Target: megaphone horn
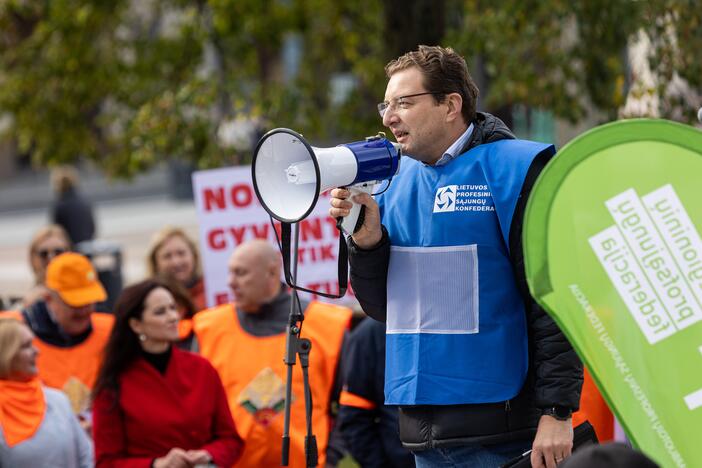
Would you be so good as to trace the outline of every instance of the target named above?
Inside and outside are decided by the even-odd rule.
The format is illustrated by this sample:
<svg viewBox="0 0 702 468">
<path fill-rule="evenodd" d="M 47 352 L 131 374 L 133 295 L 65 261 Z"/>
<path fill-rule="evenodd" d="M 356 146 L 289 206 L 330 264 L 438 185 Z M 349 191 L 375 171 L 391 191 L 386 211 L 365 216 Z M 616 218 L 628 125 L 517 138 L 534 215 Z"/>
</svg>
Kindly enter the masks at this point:
<svg viewBox="0 0 702 468">
<path fill-rule="evenodd" d="M 252 178 L 257 197 L 268 213 L 281 222 L 294 223 L 306 218 L 315 207 L 320 193 L 335 187 L 348 187 L 353 191 L 365 191 L 370 193 L 376 183 L 393 177 L 399 169 L 400 153 L 399 145 L 392 143 L 382 134 L 359 141 L 328 148 L 314 148 L 297 132 L 284 128 L 277 128 L 266 133 L 259 141 L 254 154 L 252 165 Z M 354 203 L 351 214 L 344 219 L 341 228 L 347 235 L 354 232 L 361 207 Z"/>
</svg>

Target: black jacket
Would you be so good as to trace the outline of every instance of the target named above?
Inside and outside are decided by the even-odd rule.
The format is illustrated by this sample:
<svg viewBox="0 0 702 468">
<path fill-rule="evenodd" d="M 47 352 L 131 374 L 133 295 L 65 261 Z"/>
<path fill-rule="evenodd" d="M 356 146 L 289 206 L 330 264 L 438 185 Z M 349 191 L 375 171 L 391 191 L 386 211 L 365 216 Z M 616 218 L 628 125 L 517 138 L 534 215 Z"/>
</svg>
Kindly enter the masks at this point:
<svg viewBox="0 0 702 468">
<path fill-rule="evenodd" d="M 408 406 L 400 408 L 400 436 L 404 446 L 412 450 L 461 445 L 470 442 L 489 444 L 530 438 L 534 435 L 542 409 L 563 405 L 574 410 L 578 408 L 582 383 L 582 365 L 571 346 L 555 323 L 529 294 L 525 275 L 521 233 L 527 198 L 537 177 L 550 158 L 550 154 L 542 153 L 535 158 L 527 174 L 514 214 L 509 237 L 509 249 L 516 279 L 525 302 L 529 340 L 529 369 L 525 383 L 519 394 L 511 400 L 496 403 L 437 406 Z M 359 249 L 349 238 L 349 259 L 351 267 L 351 281 L 357 298 L 368 315 L 380 321 L 386 321 L 386 290 L 390 245 L 387 232 L 383 226 L 383 237 L 379 245 L 370 250 Z M 501 120 L 489 114 L 478 113 L 471 138 L 461 153 L 481 144 L 515 137 Z"/>
<path fill-rule="evenodd" d="M 70 348 L 78 345 L 87 340 L 92 332 L 92 324 L 83 332 L 78 335 L 68 335 L 53 318 L 49 310 L 45 301 L 41 300 L 22 310 L 22 315 L 25 322 L 30 328 L 36 337 L 42 341 L 53 346 L 64 348 Z"/>
<path fill-rule="evenodd" d="M 397 407 L 384 405 L 385 345 L 385 326 L 381 323 L 366 317 L 350 334 L 343 357 L 344 390 L 375 404 L 373 408 L 362 408 L 341 404 L 339 413 L 338 422 L 347 446 L 354 459 L 364 468 L 401 468 L 414 467 L 414 458 L 409 451 L 405 450 L 400 443 Z"/>
<path fill-rule="evenodd" d="M 70 189 L 59 197 L 54 203 L 51 210 L 51 216 L 52 222 L 63 227 L 69 236 L 71 241 L 74 245 L 81 242 L 94 239 L 95 233 L 95 223 L 91 204 L 76 191 L 74 189 Z"/>
</svg>

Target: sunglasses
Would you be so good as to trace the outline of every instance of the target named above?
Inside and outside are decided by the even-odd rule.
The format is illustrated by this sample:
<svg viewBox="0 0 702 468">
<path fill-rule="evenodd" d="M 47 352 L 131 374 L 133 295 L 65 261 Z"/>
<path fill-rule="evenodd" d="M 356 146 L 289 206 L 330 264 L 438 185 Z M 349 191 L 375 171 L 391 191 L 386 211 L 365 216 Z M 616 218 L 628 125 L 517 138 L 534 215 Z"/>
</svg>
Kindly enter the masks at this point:
<svg viewBox="0 0 702 468">
<path fill-rule="evenodd" d="M 47 260 L 53 258 L 66 252 L 67 252 L 67 249 L 57 248 L 59 249 L 42 249 L 35 252 L 37 256 L 43 260 Z"/>
</svg>

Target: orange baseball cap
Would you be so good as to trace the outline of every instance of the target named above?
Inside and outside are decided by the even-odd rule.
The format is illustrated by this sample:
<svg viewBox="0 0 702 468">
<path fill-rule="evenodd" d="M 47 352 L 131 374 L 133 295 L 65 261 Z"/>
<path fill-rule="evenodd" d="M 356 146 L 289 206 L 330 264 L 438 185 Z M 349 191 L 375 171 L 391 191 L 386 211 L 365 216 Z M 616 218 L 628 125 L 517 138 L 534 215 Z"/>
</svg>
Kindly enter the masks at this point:
<svg viewBox="0 0 702 468">
<path fill-rule="evenodd" d="M 47 267 L 46 276 L 46 286 L 57 292 L 63 301 L 70 306 L 79 307 L 104 301 L 107 295 L 90 261 L 83 255 L 71 252 L 67 252 L 53 258 Z"/>
</svg>

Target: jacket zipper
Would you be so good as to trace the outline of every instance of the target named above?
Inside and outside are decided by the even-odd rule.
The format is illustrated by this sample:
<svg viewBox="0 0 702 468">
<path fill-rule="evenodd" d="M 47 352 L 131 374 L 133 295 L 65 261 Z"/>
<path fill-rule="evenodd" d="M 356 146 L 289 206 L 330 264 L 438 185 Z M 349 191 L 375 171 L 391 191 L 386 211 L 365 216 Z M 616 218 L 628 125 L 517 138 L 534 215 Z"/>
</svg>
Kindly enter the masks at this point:
<svg viewBox="0 0 702 468">
<path fill-rule="evenodd" d="M 511 430 L 510 418 L 511 406 L 511 400 L 506 400 L 505 403 L 505 420 L 507 431 L 510 432 Z"/>
</svg>

